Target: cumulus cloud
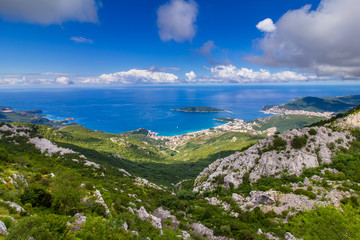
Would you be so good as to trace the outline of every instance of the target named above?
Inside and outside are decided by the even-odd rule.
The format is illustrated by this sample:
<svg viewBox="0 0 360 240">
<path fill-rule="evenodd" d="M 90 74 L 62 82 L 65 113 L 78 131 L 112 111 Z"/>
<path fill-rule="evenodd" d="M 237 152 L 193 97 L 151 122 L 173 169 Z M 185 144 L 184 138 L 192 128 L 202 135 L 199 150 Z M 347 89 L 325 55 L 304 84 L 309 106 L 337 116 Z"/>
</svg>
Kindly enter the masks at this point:
<svg viewBox="0 0 360 240">
<path fill-rule="evenodd" d="M 272 32 L 276 30 L 276 27 L 273 22 L 272 19 L 268 18 L 264 19 L 264 20 L 259 22 L 256 26 L 256 28 L 260 30 L 260 31 L 267 32 Z"/>
<path fill-rule="evenodd" d="M 360 14 L 359 15 L 360 4 L 360 0 L 322 0 L 316 10 L 311 10 L 311 6 L 307 5 L 300 9 L 289 11 L 282 16 L 276 23 L 276 31 L 270 32 L 266 32 L 264 38 L 260 39 L 257 45 L 259 49 L 263 51 L 263 54 L 259 56 L 253 56 L 245 58 L 251 62 L 267 66 L 279 66 L 299 69 L 303 71 L 315 73 L 319 76 L 332 76 L 347 79 L 351 79 L 360 78 L 360 49 L 359 45 L 360 33 Z"/>
<path fill-rule="evenodd" d="M 81 37 L 79 37 L 74 36 L 69 39 L 71 40 L 78 43 L 84 43 L 93 44 L 93 40 L 85 38 L 80 36 Z"/>
<path fill-rule="evenodd" d="M 57 83 L 65 85 L 69 85 L 74 84 L 73 81 L 71 81 L 69 77 L 68 77 L 62 76 L 64 77 L 58 77 L 55 79 L 55 83 Z"/>
<path fill-rule="evenodd" d="M 207 60 L 209 64 L 214 65 L 226 65 L 231 63 L 228 58 L 227 55 L 228 55 L 228 51 L 219 47 L 215 45 L 214 41 L 210 40 L 206 42 L 199 48 L 193 50 L 198 53 Z"/>
<path fill-rule="evenodd" d="M 198 12 L 198 6 L 196 2 L 192 0 L 187 1 L 185 0 L 171 0 L 171 1 L 159 7 L 157 14 L 157 25 L 159 29 L 159 35 L 162 41 L 168 41 L 173 40 L 177 42 L 191 41 L 195 35 L 197 26 L 195 24 Z"/>
<path fill-rule="evenodd" d="M 255 71 L 251 69 L 245 68 L 238 68 L 233 65 L 219 65 L 214 67 L 207 69 L 210 70 L 211 76 L 207 76 L 203 77 L 200 81 L 207 82 L 230 83 L 248 83 L 271 82 L 279 82 L 300 81 L 304 81 L 316 79 L 314 75 L 308 75 L 308 76 L 290 71 L 284 71 L 276 73 L 270 73 L 269 71 L 262 69 L 259 71 Z"/>
<path fill-rule="evenodd" d="M 132 69 L 128 71 L 124 71 L 110 74 L 103 74 L 96 78 L 89 78 L 83 81 L 83 83 L 104 84 L 161 84 L 169 84 L 176 83 L 179 78 L 175 75 L 170 73 L 162 72 L 156 72 L 148 70 L 140 69 Z"/>
<path fill-rule="evenodd" d="M 75 83 L 70 79 L 75 77 L 68 74 L 60 73 L 40 73 L 38 74 L 4 74 L 0 75 L 0 85 L 17 85 L 21 86 L 26 85 L 57 85 L 61 84 L 62 85 L 70 85 Z"/>
<path fill-rule="evenodd" d="M 187 80 L 185 81 L 190 82 L 196 82 L 196 77 L 197 77 L 195 73 L 192 71 L 189 72 L 184 75 L 187 77 Z"/>
<path fill-rule="evenodd" d="M 64 22 L 71 21 L 85 22 L 98 23 L 98 17 L 97 13 L 98 9 L 98 6 L 95 0 L 30 0 L 2 0 L 0 3 L 0 16 L 7 20 L 16 21 L 20 21 L 45 25 L 56 24 L 60 24 Z"/>
<path fill-rule="evenodd" d="M 211 55 L 213 51 L 217 48 L 214 42 L 215 41 L 208 40 L 210 41 L 205 42 L 198 50 L 201 55 L 206 56 Z"/>
<path fill-rule="evenodd" d="M 171 71 L 180 71 L 180 68 L 172 67 L 164 67 L 150 66 L 147 70 L 156 72 Z"/>
</svg>

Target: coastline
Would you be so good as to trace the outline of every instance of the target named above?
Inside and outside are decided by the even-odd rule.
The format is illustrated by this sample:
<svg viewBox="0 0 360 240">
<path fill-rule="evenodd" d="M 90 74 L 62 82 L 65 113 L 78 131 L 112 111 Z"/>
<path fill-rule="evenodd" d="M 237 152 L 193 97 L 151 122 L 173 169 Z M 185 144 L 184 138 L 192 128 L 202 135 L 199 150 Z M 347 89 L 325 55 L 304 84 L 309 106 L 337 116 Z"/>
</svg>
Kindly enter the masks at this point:
<svg viewBox="0 0 360 240">
<path fill-rule="evenodd" d="M 202 135 L 207 135 L 220 132 L 237 132 L 248 133 L 256 135 L 266 134 L 271 135 L 275 134 L 277 128 L 273 127 L 262 131 L 255 130 L 253 127 L 258 125 L 254 122 L 259 119 L 255 119 L 251 122 L 236 118 L 215 118 L 214 121 L 223 123 L 213 127 L 207 128 L 202 128 L 198 130 L 190 130 L 183 133 L 171 135 L 160 135 L 156 132 L 149 129 L 146 129 L 148 132 L 147 136 L 155 140 L 160 140 L 167 141 L 166 145 L 167 144 L 172 145 L 176 145 L 180 144 L 189 139 Z M 42 119 L 44 119 L 55 124 L 51 127 L 61 129 L 59 128 L 76 125 L 83 126 L 83 125 L 76 123 L 74 118 L 71 117 L 67 118 L 61 118 L 51 117 L 54 115 L 41 114 L 37 112 L 42 110 L 24 111 L 14 110 L 10 107 L 0 106 L 3 109 L 0 109 L 0 113 L 18 113 L 22 114 L 25 112 L 33 115 Z M 258 111 L 265 114 L 282 115 L 296 115 L 317 116 L 329 118 L 333 116 L 334 112 L 327 112 L 323 113 L 317 112 L 311 112 L 299 110 L 288 110 L 280 109 L 276 106 L 265 111 L 262 110 Z M 101 130 L 97 130 L 89 128 L 90 130 L 95 131 L 103 131 Z M 119 134 L 124 133 L 129 131 L 119 133 L 111 133 L 114 134 Z M 225 110 L 222 112 L 230 112 Z M 136 131 L 136 129 L 130 131 Z"/>
</svg>

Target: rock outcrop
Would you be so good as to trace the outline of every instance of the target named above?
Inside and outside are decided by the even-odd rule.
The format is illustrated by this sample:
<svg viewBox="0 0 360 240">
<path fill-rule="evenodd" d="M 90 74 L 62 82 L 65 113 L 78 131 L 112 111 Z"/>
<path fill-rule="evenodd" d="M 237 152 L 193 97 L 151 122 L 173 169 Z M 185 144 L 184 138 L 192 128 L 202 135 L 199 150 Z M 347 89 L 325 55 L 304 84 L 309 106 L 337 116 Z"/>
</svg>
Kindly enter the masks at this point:
<svg viewBox="0 0 360 240">
<path fill-rule="evenodd" d="M 353 127 L 360 127 L 360 112 L 357 112 L 355 113 L 345 117 L 343 120 L 344 123 Z"/>
<path fill-rule="evenodd" d="M 5 201 L 1 199 L 0 202 L 5 204 L 9 206 L 9 207 L 13 209 L 20 214 L 20 213 L 25 212 L 26 212 L 20 205 L 14 202 L 6 201 Z"/>
<path fill-rule="evenodd" d="M 304 168 L 316 167 L 323 163 L 331 163 L 331 159 L 337 150 L 341 148 L 350 148 L 350 143 L 354 138 L 347 132 L 337 132 L 325 127 L 315 127 L 311 128 L 295 129 L 278 135 L 272 136 L 262 140 L 243 152 L 238 152 L 223 159 L 219 159 L 210 165 L 199 174 L 194 183 L 194 192 L 202 192 L 206 190 L 213 190 L 220 185 L 229 188 L 231 184 L 236 189 L 243 181 L 243 177 L 247 174 L 251 182 L 255 182 L 263 176 L 279 176 L 284 173 L 300 175 Z M 305 139 L 306 143 L 299 147 L 294 144 L 294 138 L 300 138 Z M 281 146 L 276 146 L 275 139 L 282 141 Z"/>
<path fill-rule="evenodd" d="M 61 155 L 75 153 L 73 150 L 65 148 L 59 147 L 51 142 L 51 141 L 45 138 L 40 138 L 36 137 L 34 138 L 30 138 L 29 141 L 30 143 L 34 144 L 36 148 L 37 148 L 42 152 L 40 153 L 45 153 L 46 156 L 51 156 L 55 153 L 59 153 Z"/>
<path fill-rule="evenodd" d="M 83 213 L 78 213 L 74 215 L 75 220 L 74 221 L 73 223 L 69 223 L 68 221 L 67 225 L 70 226 L 70 230 L 73 232 L 80 231 L 85 223 L 87 218 Z"/>
<path fill-rule="evenodd" d="M 99 190 L 95 190 L 94 196 L 96 197 L 96 198 L 95 202 L 97 202 L 101 204 L 104 207 L 105 211 L 105 216 L 108 216 L 110 213 L 110 211 L 103 198 L 102 197 L 102 196 Z"/>
<path fill-rule="evenodd" d="M 153 215 L 161 220 L 161 223 L 165 222 L 168 218 L 170 218 L 172 223 L 173 228 L 178 228 L 180 224 L 180 223 L 176 218 L 176 217 L 170 214 L 170 211 L 166 210 L 165 210 L 161 207 L 160 207 L 154 211 L 153 214 Z"/>
<path fill-rule="evenodd" d="M 214 236 L 213 230 L 208 228 L 202 224 L 200 223 L 193 223 L 191 226 L 193 230 L 192 229 L 192 233 L 198 234 L 202 235 L 205 239 L 214 240 L 228 240 L 229 238 L 222 236 Z"/>
<path fill-rule="evenodd" d="M 153 215 L 149 214 L 143 206 L 141 206 L 139 210 L 136 210 L 136 213 L 140 219 L 144 221 L 149 220 L 154 227 L 159 229 L 160 231 L 160 235 L 162 235 L 162 228 L 161 219 Z"/>
<path fill-rule="evenodd" d="M 7 235 L 8 233 L 6 225 L 1 221 L 0 222 L 0 235 Z"/>
</svg>

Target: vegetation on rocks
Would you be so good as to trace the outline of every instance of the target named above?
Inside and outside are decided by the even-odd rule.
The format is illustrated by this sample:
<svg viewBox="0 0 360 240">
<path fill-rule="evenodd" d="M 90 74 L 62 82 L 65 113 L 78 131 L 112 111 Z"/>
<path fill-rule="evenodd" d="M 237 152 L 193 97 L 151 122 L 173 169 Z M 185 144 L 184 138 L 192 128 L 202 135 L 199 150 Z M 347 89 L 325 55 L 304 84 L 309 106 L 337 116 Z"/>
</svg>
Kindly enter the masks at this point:
<svg viewBox="0 0 360 240">
<path fill-rule="evenodd" d="M 360 224 L 360 132 L 356 126 L 347 124 L 345 117 L 353 115 L 345 114 L 340 118 L 330 120 L 317 126 L 291 130 L 265 138 L 242 133 L 222 133 L 215 136 L 200 136 L 172 150 L 163 142 L 148 138 L 143 130 L 134 133 L 112 134 L 97 132 L 78 126 L 72 126 L 59 130 L 40 125 L 26 124 L 0 124 L 0 239 L 243 239 L 358 239 Z M 350 114 L 359 114 L 357 110 Z"/>
</svg>

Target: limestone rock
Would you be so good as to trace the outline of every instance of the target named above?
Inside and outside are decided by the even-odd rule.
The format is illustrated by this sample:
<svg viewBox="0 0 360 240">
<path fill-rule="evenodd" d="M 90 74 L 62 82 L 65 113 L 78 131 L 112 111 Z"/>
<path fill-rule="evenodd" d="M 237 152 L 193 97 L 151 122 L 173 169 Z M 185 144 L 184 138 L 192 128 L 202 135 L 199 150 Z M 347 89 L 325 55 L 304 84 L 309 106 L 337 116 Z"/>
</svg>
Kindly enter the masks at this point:
<svg viewBox="0 0 360 240">
<path fill-rule="evenodd" d="M 126 232 L 128 232 L 128 224 L 125 222 L 124 221 L 123 227 Z"/>
<path fill-rule="evenodd" d="M 72 232 L 80 231 L 81 230 L 83 225 L 85 224 L 87 217 L 82 213 L 78 213 L 74 215 L 75 220 L 74 221 L 74 222 L 70 224 L 69 222 L 67 225 L 72 226 L 70 228 Z"/>
<path fill-rule="evenodd" d="M 232 200 L 239 204 L 240 202 L 241 204 L 244 200 L 244 197 L 236 193 L 233 193 L 232 196 Z"/>
<path fill-rule="evenodd" d="M 154 211 L 153 214 L 155 217 L 160 218 L 161 222 L 162 223 L 168 219 L 169 218 L 170 218 L 172 222 L 172 226 L 175 228 L 178 228 L 180 224 L 180 223 L 176 218 L 176 217 L 170 214 L 170 211 L 166 210 L 165 210 L 161 207 L 160 207 Z"/>
<path fill-rule="evenodd" d="M 1 199 L 0 202 L 7 204 L 10 208 L 12 208 L 16 210 L 16 212 L 20 213 L 22 212 L 26 212 L 20 205 L 14 202 L 6 201 L 5 201 Z"/>
<path fill-rule="evenodd" d="M 8 233 L 6 225 L 1 221 L 0 222 L 0 235 L 7 235 Z"/>
<path fill-rule="evenodd" d="M 144 221 L 149 220 L 154 227 L 160 229 L 160 234 L 162 234 L 162 228 L 161 219 L 150 214 L 149 214 L 143 206 L 141 206 L 139 210 L 136 210 L 136 213 L 140 219 Z"/>
<path fill-rule="evenodd" d="M 180 235 L 178 235 L 176 236 L 185 240 L 187 240 L 191 239 L 191 235 L 187 232 L 182 230 L 181 233 L 183 234 Z"/>
<path fill-rule="evenodd" d="M 347 124 L 348 125 L 355 127 L 360 127 L 360 112 L 358 112 L 353 114 L 352 114 L 344 118 L 343 122 Z"/>
<path fill-rule="evenodd" d="M 42 152 L 40 153 L 45 153 L 46 156 L 52 156 L 52 154 L 56 153 L 60 153 L 60 155 L 62 155 L 70 153 L 77 153 L 73 151 L 73 150 L 65 148 L 59 147 L 47 139 L 45 138 L 40 138 L 36 137 L 34 138 L 30 138 L 29 141 L 30 143 L 34 144 L 36 148 L 37 148 Z"/>
<path fill-rule="evenodd" d="M 284 235 L 285 240 L 301 240 L 297 238 L 292 234 L 288 232 L 286 232 L 285 237 Z"/>
<path fill-rule="evenodd" d="M 137 177 L 136 176 L 135 183 L 136 184 L 139 186 L 145 186 L 143 185 L 148 186 L 159 190 L 163 190 L 162 188 L 155 184 L 143 178 Z"/>
<path fill-rule="evenodd" d="M 243 152 L 237 152 L 225 158 L 217 160 L 211 164 L 199 174 L 195 181 L 193 191 L 202 193 L 206 190 L 214 191 L 221 181 L 222 186 L 228 188 L 232 185 L 236 190 L 242 182 L 245 174 L 249 174 L 249 178 L 251 182 L 255 182 L 263 176 L 279 176 L 285 172 L 299 176 L 302 172 L 304 168 L 318 167 L 322 163 L 331 163 L 331 159 L 338 148 L 349 148 L 351 142 L 354 138 L 347 132 L 337 132 L 325 127 L 313 127 L 313 128 L 294 129 L 278 135 L 281 138 L 286 141 L 286 145 L 283 150 L 267 150 L 273 143 L 275 136 L 271 136 L 260 141 Z M 307 136 L 307 142 L 305 146 L 299 149 L 292 148 L 291 141 L 297 136 Z M 309 135 L 309 129 L 316 129 L 316 135 Z"/>
<path fill-rule="evenodd" d="M 93 166 L 95 168 L 99 169 L 100 167 L 100 165 L 94 162 L 93 162 L 86 160 L 84 162 L 85 167 L 86 166 Z"/>
<path fill-rule="evenodd" d="M 19 183 L 24 186 L 27 187 L 28 185 L 26 178 L 22 175 L 20 174 L 14 174 L 16 173 L 12 174 L 12 178 Z"/>
<path fill-rule="evenodd" d="M 97 199 L 94 201 L 100 203 L 105 209 L 105 216 L 108 216 L 110 213 L 110 211 L 103 198 L 102 197 L 102 196 L 99 190 L 95 190 L 94 195 Z"/>
<path fill-rule="evenodd" d="M 213 240 L 228 240 L 229 238 L 222 236 L 214 236 L 213 230 L 208 228 L 202 224 L 200 223 L 193 223 L 191 226 L 193 230 L 192 232 L 195 233 L 200 234 L 206 238 L 206 239 Z"/>
</svg>

